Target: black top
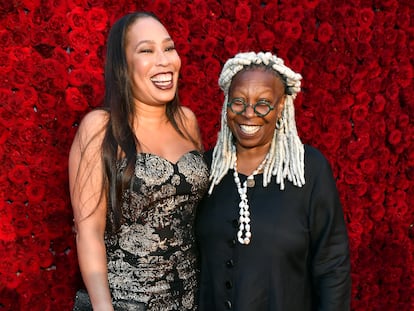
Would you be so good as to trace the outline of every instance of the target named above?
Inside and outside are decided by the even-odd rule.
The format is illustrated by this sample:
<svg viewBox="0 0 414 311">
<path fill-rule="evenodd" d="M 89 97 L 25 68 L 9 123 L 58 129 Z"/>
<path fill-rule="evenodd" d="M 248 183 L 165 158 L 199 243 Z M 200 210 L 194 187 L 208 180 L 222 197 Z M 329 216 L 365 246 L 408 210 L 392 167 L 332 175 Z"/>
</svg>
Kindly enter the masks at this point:
<svg viewBox="0 0 414 311">
<path fill-rule="evenodd" d="M 249 245 L 242 245 L 237 240 L 239 204 L 240 200 L 231 170 L 213 190 L 213 194 L 205 197 L 198 208 L 196 220 L 196 237 L 199 244 L 201 259 L 201 274 L 199 311 L 227 310 L 250 311 L 303 311 L 312 310 L 341 311 L 350 309 L 350 294 L 351 288 L 348 240 L 343 214 L 331 168 L 321 153 L 312 147 L 305 146 L 305 185 L 300 188 L 287 181 L 283 191 L 274 180 L 264 189 L 261 174 L 255 176 L 255 188 L 248 188 L 252 237 Z M 239 174 L 242 184 L 247 177 Z M 212 157 L 209 151 L 207 158 Z"/>
</svg>

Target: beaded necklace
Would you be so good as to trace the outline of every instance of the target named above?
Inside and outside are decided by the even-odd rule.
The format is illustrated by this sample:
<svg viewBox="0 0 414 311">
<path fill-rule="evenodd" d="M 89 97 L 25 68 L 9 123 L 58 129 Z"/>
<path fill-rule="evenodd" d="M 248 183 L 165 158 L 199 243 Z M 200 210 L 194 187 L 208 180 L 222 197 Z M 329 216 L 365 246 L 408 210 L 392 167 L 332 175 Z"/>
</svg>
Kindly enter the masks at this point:
<svg viewBox="0 0 414 311">
<path fill-rule="evenodd" d="M 237 235 L 238 241 L 242 244 L 247 245 L 250 243 L 252 234 L 251 233 L 250 216 L 248 200 L 247 195 L 247 189 L 255 186 L 254 176 L 260 172 L 264 166 L 268 159 L 269 153 L 260 164 L 247 178 L 242 187 L 240 179 L 237 170 L 237 157 L 235 152 L 234 157 L 235 158 L 233 167 L 234 171 L 234 180 L 238 190 L 239 195 L 241 200 L 239 204 L 239 229 Z"/>
</svg>

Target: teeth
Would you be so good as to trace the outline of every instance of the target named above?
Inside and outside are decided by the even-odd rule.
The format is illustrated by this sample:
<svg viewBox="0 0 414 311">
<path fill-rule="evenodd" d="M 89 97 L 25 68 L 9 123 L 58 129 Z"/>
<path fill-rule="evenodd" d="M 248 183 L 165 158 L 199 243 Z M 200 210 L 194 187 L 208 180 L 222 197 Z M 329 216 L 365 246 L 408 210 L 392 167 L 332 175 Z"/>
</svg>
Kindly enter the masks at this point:
<svg viewBox="0 0 414 311">
<path fill-rule="evenodd" d="M 261 127 L 262 126 L 250 125 L 240 125 L 240 127 L 241 131 L 247 134 L 253 134 L 259 131 Z"/>
<path fill-rule="evenodd" d="M 155 83 L 170 83 L 172 80 L 172 74 L 170 73 L 166 74 L 159 74 L 151 78 L 151 81 Z"/>
</svg>

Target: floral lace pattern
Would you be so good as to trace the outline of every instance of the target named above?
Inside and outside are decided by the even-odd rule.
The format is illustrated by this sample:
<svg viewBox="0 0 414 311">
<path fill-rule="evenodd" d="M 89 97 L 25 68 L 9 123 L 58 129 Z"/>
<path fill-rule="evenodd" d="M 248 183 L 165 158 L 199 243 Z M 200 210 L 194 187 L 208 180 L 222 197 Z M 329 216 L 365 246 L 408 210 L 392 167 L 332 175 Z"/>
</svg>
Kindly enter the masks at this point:
<svg viewBox="0 0 414 311">
<path fill-rule="evenodd" d="M 208 169 L 201 155 L 195 150 L 184 154 L 176 164 L 153 154 L 138 154 L 137 159 L 133 187 L 125 193 L 126 200 L 123 206 L 123 213 L 125 221 L 118 235 L 106 237 L 109 282 L 114 300 L 126 300 L 144 302 L 148 310 L 195 310 L 195 293 L 197 285 L 196 272 L 196 258 L 193 225 L 195 213 L 195 207 L 207 189 L 208 181 Z"/>
</svg>

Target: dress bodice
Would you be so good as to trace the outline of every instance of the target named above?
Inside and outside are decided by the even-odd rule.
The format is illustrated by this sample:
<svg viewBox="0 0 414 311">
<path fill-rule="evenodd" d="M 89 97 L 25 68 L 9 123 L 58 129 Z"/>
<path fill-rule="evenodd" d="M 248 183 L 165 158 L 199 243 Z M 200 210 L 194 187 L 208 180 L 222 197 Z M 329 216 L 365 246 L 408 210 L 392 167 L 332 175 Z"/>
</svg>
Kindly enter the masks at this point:
<svg viewBox="0 0 414 311">
<path fill-rule="evenodd" d="M 143 302 L 147 305 L 147 310 L 195 310 L 195 293 L 197 285 L 196 270 L 196 253 L 194 233 L 194 227 L 195 207 L 205 193 L 208 183 L 208 168 L 201 154 L 195 151 L 184 154 L 175 164 L 157 155 L 143 153 L 138 154 L 135 169 L 134 179 L 130 189 L 124 193 L 123 216 L 123 223 L 118 234 L 106 237 L 106 242 L 108 262 L 108 276 L 112 294 L 114 300 L 122 299 Z M 126 165 L 121 163 L 121 168 Z"/>
</svg>

